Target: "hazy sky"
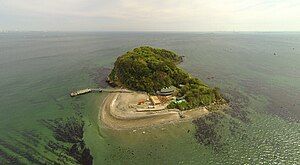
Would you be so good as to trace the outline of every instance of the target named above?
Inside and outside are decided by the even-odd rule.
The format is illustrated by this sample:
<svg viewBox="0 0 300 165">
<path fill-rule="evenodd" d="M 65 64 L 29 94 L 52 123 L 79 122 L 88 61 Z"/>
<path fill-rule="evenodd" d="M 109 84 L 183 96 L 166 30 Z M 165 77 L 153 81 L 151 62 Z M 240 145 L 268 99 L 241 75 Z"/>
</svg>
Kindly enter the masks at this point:
<svg viewBox="0 0 300 165">
<path fill-rule="evenodd" d="M 103 30 L 108 31 L 300 31 L 300 0 L 0 0 L 0 30 L 38 30 L 73 31 L 99 31 Z"/>
</svg>

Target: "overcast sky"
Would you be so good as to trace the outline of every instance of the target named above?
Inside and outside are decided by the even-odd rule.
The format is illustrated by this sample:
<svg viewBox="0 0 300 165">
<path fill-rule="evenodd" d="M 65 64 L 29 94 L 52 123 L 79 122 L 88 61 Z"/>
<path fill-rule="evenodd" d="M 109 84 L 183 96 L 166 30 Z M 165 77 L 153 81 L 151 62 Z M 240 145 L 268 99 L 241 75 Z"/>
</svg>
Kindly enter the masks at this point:
<svg viewBox="0 0 300 165">
<path fill-rule="evenodd" d="M 300 0 L 0 0 L 0 30 L 39 30 L 62 31 L 165 31 L 300 31 Z"/>
</svg>

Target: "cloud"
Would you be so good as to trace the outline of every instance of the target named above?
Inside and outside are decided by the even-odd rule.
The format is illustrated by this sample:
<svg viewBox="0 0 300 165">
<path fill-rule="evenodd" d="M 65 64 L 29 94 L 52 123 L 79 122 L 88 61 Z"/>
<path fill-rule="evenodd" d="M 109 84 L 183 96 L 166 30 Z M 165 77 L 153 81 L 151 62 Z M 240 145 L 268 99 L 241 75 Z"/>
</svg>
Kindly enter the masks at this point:
<svg viewBox="0 0 300 165">
<path fill-rule="evenodd" d="M 142 1 L 138 0 L 46 0 L 0 0 L 0 19 L 10 18 L 11 21 L 0 22 L 0 27 L 19 28 L 37 30 L 135 30 L 175 30 L 198 31 L 209 31 L 214 30 L 218 31 L 235 30 L 300 30 L 300 4 L 299 0 L 235 0 L 163 0 L 146 0 Z M 59 25 L 55 25 L 55 21 L 59 22 Z M 26 24 L 24 20 L 31 23 Z"/>
</svg>

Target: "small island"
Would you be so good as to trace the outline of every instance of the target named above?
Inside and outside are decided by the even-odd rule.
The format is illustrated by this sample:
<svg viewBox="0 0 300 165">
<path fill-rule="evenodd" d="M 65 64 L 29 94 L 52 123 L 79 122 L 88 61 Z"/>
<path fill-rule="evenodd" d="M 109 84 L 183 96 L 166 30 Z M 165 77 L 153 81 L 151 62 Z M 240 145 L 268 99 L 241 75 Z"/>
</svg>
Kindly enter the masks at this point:
<svg viewBox="0 0 300 165">
<path fill-rule="evenodd" d="M 178 55 L 171 51 L 163 49 L 154 48 L 147 46 L 143 46 L 132 50 L 117 58 L 113 69 L 108 77 L 108 83 L 116 88 L 127 89 L 126 92 L 113 92 L 108 94 L 102 105 L 102 110 L 99 114 L 100 120 L 107 126 L 114 129 L 129 129 L 175 122 L 191 120 L 207 114 L 211 111 L 222 109 L 227 106 L 226 102 L 222 97 L 218 88 L 214 88 L 210 87 L 198 79 L 192 76 L 176 65 L 183 61 L 183 57 Z"/>
</svg>

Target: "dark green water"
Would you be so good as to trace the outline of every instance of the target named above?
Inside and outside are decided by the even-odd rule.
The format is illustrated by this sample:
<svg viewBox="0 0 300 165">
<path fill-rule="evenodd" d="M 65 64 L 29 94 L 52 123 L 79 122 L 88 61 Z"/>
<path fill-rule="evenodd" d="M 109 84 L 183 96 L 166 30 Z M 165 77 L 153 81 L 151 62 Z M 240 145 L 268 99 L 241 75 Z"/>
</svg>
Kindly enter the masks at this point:
<svg viewBox="0 0 300 165">
<path fill-rule="evenodd" d="M 46 148 L 50 141 L 56 142 L 52 131 L 40 121 L 60 118 L 64 119 L 73 116 L 80 111 L 83 115 L 84 125 L 84 140 L 94 159 L 94 164 L 281 164 L 300 164 L 300 33 L 0 33 L 0 159 L 1 165 L 14 162 L 28 164 L 37 164 L 45 162 L 55 162 L 63 164 L 73 164 L 72 159 L 60 161 L 63 150 L 52 151 Z M 247 115 L 251 122 L 247 123 L 237 120 L 244 127 L 239 130 L 243 134 L 231 135 L 226 128 L 226 122 L 218 128 L 224 145 L 220 151 L 214 151 L 213 146 L 199 144 L 195 138 L 195 124 L 187 123 L 137 130 L 136 132 L 128 131 L 115 132 L 102 127 L 98 120 L 98 114 L 100 105 L 106 94 L 93 94 L 72 98 L 68 96 L 69 92 L 75 89 L 89 87 L 105 86 L 104 79 L 117 56 L 140 45 L 147 45 L 169 49 L 185 56 L 185 60 L 180 66 L 209 84 L 220 87 L 224 94 L 235 95 L 235 101 L 241 102 L 244 106 L 240 107 Z M 206 79 L 213 76 L 213 79 Z"/>
</svg>

